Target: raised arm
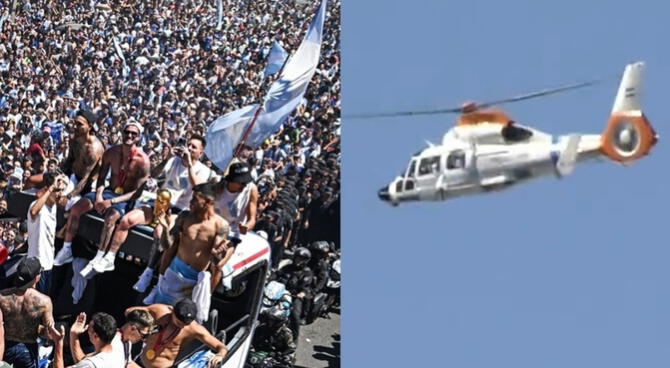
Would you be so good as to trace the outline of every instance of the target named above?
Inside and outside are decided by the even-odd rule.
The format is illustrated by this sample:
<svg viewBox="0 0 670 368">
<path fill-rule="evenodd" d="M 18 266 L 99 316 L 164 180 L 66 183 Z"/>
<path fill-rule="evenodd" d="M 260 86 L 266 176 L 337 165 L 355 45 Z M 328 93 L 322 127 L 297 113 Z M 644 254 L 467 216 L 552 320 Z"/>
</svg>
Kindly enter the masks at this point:
<svg viewBox="0 0 670 368">
<path fill-rule="evenodd" d="M 41 210 L 46 203 L 48 199 L 52 192 L 56 189 L 58 185 L 58 180 L 50 186 L 44 189 L 41 194 L 34 202 L 30 209 L 29 213 L 32 220 L 35 220 Z"/>
<path fill-rule="evenodd" d="M 83 333 L 87 330 L 88 326 L 86 323 L 86 314 L 83 312 L 77 316 L 75 323 L 71 326 L 70 333 L 70 349 L 72 358 L 75 364 L 77 363 L 86 357 L 86 355 L 81 347 L 79 339 L 79 335 Z"/>
</svg>

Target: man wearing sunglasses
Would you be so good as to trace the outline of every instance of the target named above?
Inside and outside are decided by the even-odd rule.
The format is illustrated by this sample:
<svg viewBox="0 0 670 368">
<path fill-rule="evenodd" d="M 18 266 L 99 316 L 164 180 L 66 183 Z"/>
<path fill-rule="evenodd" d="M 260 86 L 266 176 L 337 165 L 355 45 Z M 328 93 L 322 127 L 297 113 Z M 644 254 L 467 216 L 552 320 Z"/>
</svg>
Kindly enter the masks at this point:
<svg viewBox="0 0 670 368">
<path fill-rule="evenodd" d="M 117 222 L 128 210 L 132 209 L 134 201 L 149 177 L 150 162 L 148 156 L 135 145 L 139 142 L 143 129 L 139 122 L 131 121 L 124 125 L 122 144 L 107 149 L 103 155 L 95 193 L 89 193 L 80 199 L 73 207 L 66 226 L 64 241 L 64 245 L 56 257 L 55 265 L 61 265 L 72 261 L 71 243 L 78 230 L 80 216 L 93 209 L 106 218 L 98 246 L 99 250 L 94 259 L 89 262 L 87 266 L 82 269 L 81 274 L 84 278 L 89 277 L 93 272 L 100 273 L 114 270 L 115 252 L 105 252 Z M 105 186 L 107 176 L 111 169 L 109 186 Z"/>
<path fill-rule="evenodd" d="M 139 368 L 140 366 L 135 363 L 132 357 L 131 352 L 132 345 L 140 342 L 144 342 L 152 333 L 154 325 L 154 318 L 147 310 L 134 310 L 126 314 L 126 323 L 118 330 L 123 344 L 125 360 L 125 368 Z"/>
<path fill-rule="evenodd" d="M 165 174 L 165 182 L 161 188 L 171 192 L 171 207 L 165 216 L 168 224 L 173 222 L 177 214 L 184 210 L 188 209 L 193 192 L 193 186 L 206 182 L 216 175 L 213 171 L 200 162 L 206 142 L 203 136 L 193 134 L 187 143 L 180 144 L 172 150 L 173 155 L 152 169 L 152 176 L 157 179 L 161 174 Z M 147 225 L 154 221 L 158 222 L 159 219 L 154 219 L 153 204 L 132 210 L 122 218 L 113 236 L 110 247 L 112 252 L 116 252 L 126 240 L 130 229 L 138 225 Z M 134 286 L 137 291 L 144 292 L 152 278 L 155 267 L 160 259 L 160 241 L 163 231 L 167 231 L 159 223 L 154 230 L 154 242 L 148 266 L 142 274 L 138 283 Z"/>
<path fill-rule="evenodd" d="M 131 307 L 126 310 L 127 315 L 135 311 L 140 310 L 149 312 L 154 318 L 157 328 L 146 340 L 141 356 L 144 367 L 151 368 L 161 368 L 172 367 L 181 349 L 183 343 L 197 339 L 211 348 L 216 354 L 209 359 L 208 368 L 218 367 L 227 354 L 227 346 L 215 337 L 203 326 L 195 321 L 197 310 L 195 303 L 187 297 L 176 302 L 174 307 L 163 304 L 154 304 L 144 307 Z"/>
<path fill-rule="evenodd" d="M 42 266 L 41 278 L 37 286 L 37 290 L 46 295 L 50 295 L 51 279 L 51 275 L 54 264 L 54 241 L 57 221 L 56 216 L 57 208 L 56 204 L 67 184 L 67 179 L 63 174 L 50 173 L 46 173 L 43 180 L 45 185 L 37 194 L 37 199 L 30 204 L 27 219 L 28 231 L 30 235 L 28 238 L 28 249 L 27 256 L 37 258 Z"/>
</svg>

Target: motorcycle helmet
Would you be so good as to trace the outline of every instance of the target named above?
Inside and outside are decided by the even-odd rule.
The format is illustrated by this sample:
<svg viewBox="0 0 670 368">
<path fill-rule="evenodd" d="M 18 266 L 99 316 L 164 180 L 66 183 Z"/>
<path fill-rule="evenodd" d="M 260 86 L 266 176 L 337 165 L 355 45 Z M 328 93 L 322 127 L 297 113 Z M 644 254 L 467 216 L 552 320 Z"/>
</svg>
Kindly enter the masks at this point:
<svg viewBox="0 0 670 368">
<path fill-rule="evenodd" d="M 322 258 L 326 256 L 330 251 L 330 245 L 325 241 L 316 241 L 316 242 L 311 243 L 310 248 L 315 255 L 316 256 L 320 258 Z"/>
<path fill-rule="evenodd" d="M 298 247 L 295 252 L 294 254 L 294 258 L 307 260 L 311 259 L 311 253 L 308 248 L 302 247 Z"/>
</svg>

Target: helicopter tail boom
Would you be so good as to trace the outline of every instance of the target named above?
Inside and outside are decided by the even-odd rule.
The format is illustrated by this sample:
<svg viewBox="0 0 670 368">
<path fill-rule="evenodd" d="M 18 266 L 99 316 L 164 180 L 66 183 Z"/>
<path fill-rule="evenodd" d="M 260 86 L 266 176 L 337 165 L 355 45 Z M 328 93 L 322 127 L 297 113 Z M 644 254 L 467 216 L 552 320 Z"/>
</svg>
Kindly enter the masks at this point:
<svg viewBox="0 0 670 368">
<path fill-rule="evenodd" d="M 641 61 L 626 66 L 605 131 L 601 134 L 601 153 L 613 161 L 624 163 L 638 159 L 648 154 L 657 140 L 657 135 L 642 110 L 640 102 L 640 93 L 642 85 L 642 73 L 644 65 Z"/>
</svg>

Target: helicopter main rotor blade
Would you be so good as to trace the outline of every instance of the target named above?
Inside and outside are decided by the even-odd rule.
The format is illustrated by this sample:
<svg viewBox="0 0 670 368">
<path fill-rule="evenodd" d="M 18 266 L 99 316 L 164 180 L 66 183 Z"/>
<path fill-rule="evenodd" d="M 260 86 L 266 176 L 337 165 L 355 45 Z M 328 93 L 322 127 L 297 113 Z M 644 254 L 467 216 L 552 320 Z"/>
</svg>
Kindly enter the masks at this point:
<svg viewBox="0 0 670 368">
<path fill-rule="evenodd" d="M 563 92 L 570 90 L 584 88 L 598 83 L 602 80 L 595 80 L 591 81 L 571 84 L 555 88 L 542 90 L 540 91 L 525 94 L 509 98 L 482 103 L 477 105 L 478 108 L 484 108 L 502 104 L 507 103 L 520 101 L 535 98 Z"/>
<path fill-rule="evenodd" d="M 460 113 L 462 110 L 461 106 L 457 108 L 444 109 L 428 110 L 415 111 L 393 112 L 389 113 L 369 114 L 363 114 L 345 116 L 348 118 L 367 118 L 390 117 L 420 115 L 442 114 L 447 113 Z"/>
<path fill-rule="evenodd" d="M 371 118 L 409 116 L 416 115 L 428 115 L 454 113 L 464 113 L 464 108 L 471 109 L 479 109 L 501 104 L 520 101 L 549 95 L 576 89 L 582 88 L 596 84 L 602 81 L 601 79 L 591 81 L 571 84 L 555 88 L 543 90 L 503 99 L 491 101 L 479 104 L 468 104 L 458 107 L 443 109 L 424 110 L 396 112 L 369 114 L 358 114 L 345 116 L 345 118 L 359 118 L 366 119 Z"/>
</svg>

